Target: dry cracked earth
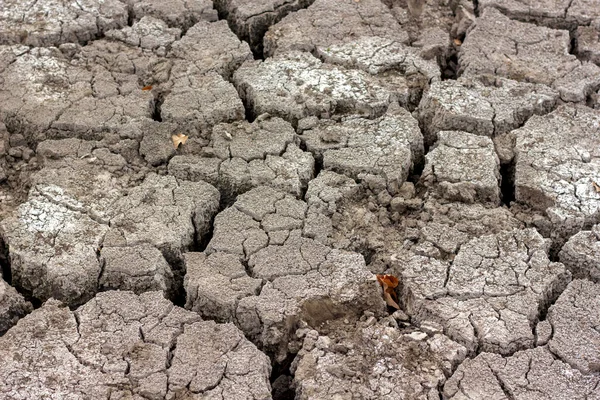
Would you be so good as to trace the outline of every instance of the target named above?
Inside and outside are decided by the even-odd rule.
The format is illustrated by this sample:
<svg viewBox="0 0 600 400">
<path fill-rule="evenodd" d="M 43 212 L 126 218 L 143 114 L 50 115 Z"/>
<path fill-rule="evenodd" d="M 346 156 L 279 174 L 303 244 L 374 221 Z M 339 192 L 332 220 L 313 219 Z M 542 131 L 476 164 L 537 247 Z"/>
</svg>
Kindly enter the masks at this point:
<svg viewBox="0 0 600 400">
<path fill-rule="evenodd" d="M 0 400 L 294 399 L 299 400 L 600 400 L 600 2 L 590 0 L 2 0 L 0 12 Z M 386 303 L 376 274 L 398 277 L 398 310 Z M 175 147 L 177 135 L 187 140 Z"/>
</svg>

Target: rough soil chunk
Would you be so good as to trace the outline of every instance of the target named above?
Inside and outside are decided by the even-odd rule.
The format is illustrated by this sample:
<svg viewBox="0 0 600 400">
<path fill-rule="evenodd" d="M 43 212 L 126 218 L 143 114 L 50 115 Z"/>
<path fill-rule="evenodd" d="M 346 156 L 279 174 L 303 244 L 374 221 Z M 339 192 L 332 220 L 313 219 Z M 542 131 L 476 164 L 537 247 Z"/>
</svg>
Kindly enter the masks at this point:
<svg viewBox="0 0 600 400">
<path fill-rule="evenodd" d="M 217 324 L 211 321 L 201 321 L 197 314 L 175 307 L 158 292 L 150 292 L 137 296 L 130 292 L 104 292 L 73 312 L 53 300 L 23 319 L 0 339 L 0 355 L 3 361 L 0 367 L 0 394 L 15 400 L 47 397 L 100 400 L 110 398 L 158 399 L 183 397 L 228 398 L 270 398 L 270 364 L 268 358 L 257 350 L 233 324 Z"/>
<path fill-rule="evenodd" d="M 432 321 L 442 324 L 445 335 L 466 346 L 471 353 L 476 350 L 510 354 L 517 350 L 533 347 L 534 341 L 532 326 L 538 319 L 540 310 L 549 305 L 567 285 L 570 280 L 570 274 L 562 264 L 550 262 L 548 258 L 549 241 L 543 238 L 533 229 L 510 231 L 476 238 L 463 245 L 452 262 L 416 255 L 404 262 L 400 274 L 404 283 L 401 289 L 401 302 L 414 320 L 422 323 Z"/>
<path fill-rule="evenodd" d="M 584 106 L 563 106 L 544 117 L 533 116 L 520 130 L 513 131 L 516 137 L 515 154 L 515 194 L 516 200 L 546 214 L 553 227 L 553 235 L 556 239 L 567 238 L 581 229 L 600 221 L 600 193 L 593 184 L 600 184 L 600 113 Z"/>
<path fill-rule="evenodd" d="M 267 185 L 289 192 L 299 197 L 307 187 L 309 180 L 313 178 L 314 160 L 312 154 L 299 150 L 299 141 L 292 126 L 281 119 L 263 115 L 251 123 L 244 121 L 227 124 L 220 124 L 214 127 L 210 142 L 198 152 L 175 156 L 169 163 L 169 173 L 177 178 L 195 181 L 202 180 L 212 184 L 221 190 L 223 201 L 228 202 L 234 200 L 236 196 L 258 186 Z"/>
<path fill-rule="evenodd" d="M 415 49 L 399 42 L 392 38 L 374 37 L 363 37 L 340 45 L 322 46 L 316 46 L 316 55 L 326 63 L 340 65 L 348 69 L 356 68 L 378 77 L 389 88 L 393 88 L 398 100 L 401 104 L 413 107 L 417 105 L 424 91 L 428 88 L 430 83 L 441 79 L 439 67 L 434 60 L 424 60 Z"/>
<path fill-rule="evenodd" d="M 431 399 L 438 398 L 438 387 L 445 382 L 446 377 L 466 357 L 466 348 L 437 333 L 429 337 L 425 333 L 417 331 L 404 333 L 396 327 L 389 327 L 379 323 L 371 325 L 365 322 L 359 322 L 357 326 L 344 326 L 328 335 L 320 335 L 315 331 L 302 332 L 305 336 L 303 346 L 293 364 L 296 398 L 301 400 L 361 398 L 366 399 Z"/>
<path fill-rule="evenodd" d="M 30 313 L 33 309 L 32 305 L 23 298 L 24 297 L 0 277 L 0 335 L 2 335 L 10 328 L 17 323 L 19 319 Z"/>
<path fill-rule="evenodd" d="M 554 108 L 559 96 L 557 92 L 544 85 L 521 82 L 500 78 L 487 79 L 483 78 L 468 78 L 462 77 L 457 80 L 449 80 L 434 82 L 426 92 L 418 108 L 418 117 L 424 128 L 424 135 L 427 143 L 432 144 L 437 140 L 437 132 L 444 130 L 458 130 L 478 135 L 492 137 L 506 133 L 521 126 L 530 117 L 537 114 L 542 115 L 548 113 Z"/>
<path fill-rule="evenodd" d="M 534 399 L 579 400 L 595 400 L 599 398 L 597 388 L 600 383 L 600 379 L 596 376 L 587 376 L 572 368 L 567 364 L 554 358 L 552 354 L 544 347 L 537 348 L 518 352 L 512 356 L 504 358 L 497 354 L 483 353 L 473 359 L 469 359 L 459 366 L 455 373 L 446 383 L 443 390 L 444 399 L 453 400 L 482 399 L 513 399 L 517 400 Z"/>
<path fill-rule="evenodd" d="M 479 10 L 482 11 L 490 7 L 497 8 L 510 18 L 525 21 L 533 21 L 550 27 L 566 29 L 572 29 L 579 25 L 588 25 L 591 21 L 600 17 L 600 12 L 593 0 L 479 0 Z"/>
<path fill-rule="evenodd" d="M 596 283 L 600 283 L 600 225 L 595 225 L 591 230 L 582 231 L 572 236 L 562 248 L 559 255 L 561 261 L 572 273 L 575 278 L 585 278 L 590 279 Z"/>
<path fill-rule="evenodd" d="M 63 43 L 84 43 L 95 39 L 103 35 L 108 30 L 127 26 L 128 18 L 127 6 L 118 0 L 85 0 L 74 2 L 63 0 L 4 0 L 0 12 L 0 44 L 21 44 L 38 47 L 51 46 L 57 46 Z"/>
<path fill-rule="evenodd" d="M 313 153 L 317 160 L 321 161 L 324 169 L 334 171 L 348 176 L 356 180 L 378 179 L 383 181 L 383 185 L 392 196 L 396 194 L 414 167 L 421 164 L 423 159 L 423 140 L 417 121 L 404 109 L 397 107 L 387 112 L 384 116 L 374 120 L 352 116 L 345 118 L 339 123 L 332 121 L 323 120 L 303 132 L 301 138 L 307 150 Z"/>
<path fill-rule="evenodd" d="M 553 305 L 549 308 L 547 319 L 553 327 L 553 335 L 549 342 L 549 349 L 563 361 L 585 374 L 600 372 L 600 336 L 598 332 L 598 321 L 600 321 L 600 284 L 584 280 L 577 280 L 572 282 Z"/>
<path fill-rule="evenodd" d="M 25 135 L 27 139 L 40 141 L 46 138 L 67 137 L 78 137 L 92 139 L 101 137 L 102 132 L 122 125 L 134 119 L 152 118 L 154 100 L 152 94 L 141 90 L 136 75 L 114 74 L 103 66 L 97 64 L 91 69 L 73 65 L 55 48 L 35 48 L 2 46 L 0 50 L 0 68 L 3 78 L 0 82 L 0 101 L 2 108 L 0 114 L 11 131 L 16 131 Z"/>
<path fill-rule="evenodd" d="M 249 43 L 253 51 L 259 54 L 263 51 L 263 37 L 268 28 L 279 21 L 291 12 L 307 7 L 312 4 L 315 0 L 293 0 L 289 1 L 273 0 L 255 0 L 251 1 L 243 0 L 213 0 L 214 4 L 221 14 L 227 19 L 232 30 L 243 40 Z"/>
<path fill-rule="evenodd" d="M 457 131 L 441 131 L 436 145 L 426 156 L 426 161 L 421 180 L 429 189 L 440 197 L 452 201 L 462 201 L 468 203 L 478 202 L 500 204 L 500 163 L 494 149 L 494 145 L 491 139 Z"/>
<path fill-rule="evenodd" d="M 246 62 L 234 74 L 234 83 L 246 105 L 255 116 L 265 113 L 281 117 L 294 124 L 300 119 L 311 116 L 328 117 L 334 114 L 354 113 L 372 117 L 379 116 L 384 113 L 387 107 L 394 99 L 393 93 L 380 85 L 377 79 L 361 71 L 349 70 L 323 63 L 308 53 L 293 52 L 261 61 Z"/>
<path fill-rule="evenodd" d="M 218 18 L 217 11 L 213 9 L 212 1 L 208 0 L 178 0 L 166 2 L 159 0 L 121 0 L 131 8 L 132 14 L 134 20 L 139 20 L 146 16 L 151 16 L 164 21 L 170 26 L 186 30 L 200 21 L 217 21 Z"/>
<path fill-rule="evenodd" d="M 569 54 L 570 44 L 569 31 L 557 30 L 516 21 L 510 20 L 494 8 L 486 8 L 473 25 L 459 51 L 459 73 L 465 76 L 474 76 L 484 74 L 495 75 L 519 81 L 525 81 L 545 84 L 559 91 L 562 101 L 584 101 L 588 95 L 600 86 L 600 68 L 594 64 L 579 61 L 574 55 Z"/>
<path fill-rule="evenodd" d="M 317 326 L 328 320 L 345 316 L 355 318 L 366 309 L 379 313 L 385 307 L 373 275 L 367 269 L 362 255 L 332 249 L 317 241 L 301 234 L 310 220 L 306 219 L 307 205 L 289 194 L 264 186 L 240 195 L 232 207 L 226 209 L 215 217 L 213 236 L 206 249 L 206 256 L 185 256 L 192 267 L 185 281 L 185 288 L 188 296 L 187 307 L 204 312 L 203 304 L 210 304 L 206 311 L 221 318 L 226 318 L 236 304 L 234 320 L 247 336 L 281 361 L 294 346 L 292 335 L 301 319 L 312 326 Z M 257 288 L 257 281 L 243 276 L 240 261 L 248 266 L 248 276 L 266 282 L 257 296 L 248 292 Z M 215 263 L 212 277 L 202 270 L 207 263 Z M 224 287 L 206 285 L 207 279 L 223 281 Z M 203 262 L 191 261 L 190 257 L 195 257 Z M 219 272 L 223 279 L 215 275 L 215 270 Z"/>
<path fill-rule="evenodd" d="M 358 2 L 354 0 L 316 0 L 312 5 L 305 9 L 289 14 L 278 23 L 270 27 L 264 38 L 264 54 L 268 57 L 291 50 L 311 52 L 315 50 L 315 46 L 321 46 L 325 47 L 367 36 L 378 36 L 392 38 L 404 43 L 408 42 L 408 35 L 400 26 L 392 15 L 389 9 L 379 0 L 362 0 Z"/>
</svg>

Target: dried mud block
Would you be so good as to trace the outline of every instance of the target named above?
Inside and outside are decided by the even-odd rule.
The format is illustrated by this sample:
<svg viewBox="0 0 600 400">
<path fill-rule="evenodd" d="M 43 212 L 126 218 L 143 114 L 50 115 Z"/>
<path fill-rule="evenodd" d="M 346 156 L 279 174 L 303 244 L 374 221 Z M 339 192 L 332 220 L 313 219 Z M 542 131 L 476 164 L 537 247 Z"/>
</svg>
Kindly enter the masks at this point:
<svg viewBox="0 0 600 400">
<path fill-rule="evenodd" d="M 234 74 L 233 81 L 246 105 L 256 116 L 266 113 L 283 118 L 295 125 L 300 119 L 311 116 L 328 117 L 334 114 L 352 113 L 370 117 L 381 116 L 395 97 L 391 89 L 383 87 L 375 78 L 361 71 L 349 70 L 323 63 L 308 53 L 292 52 L 262 61 L 249 61 L 242 65 Z"/>
<path fill-rule="evenodd" d="M 315 0 L 297 0 L 287 1 L 275 0 L 261 1 L 255 0 L 251 1 L 243 0 L 214 0 L 214 6 L 226 18 L 235 34 L 248 43 L 254 52 L 261 53 L 263 49 L 263 37 L 269 27 L 278 22 L 287 15 L 293 12 L 307 7 L 312 4 Z"/>
<path fill-rule="evenodd" d="M 469 4 L 464 1 L 424 0 L 415 1 L 397 0 L 383 0 L 390 8 L 392 13 L 402 28 L 408 33 L 411 46 L 418 48 L 419 53 L 424 57 L 432 60 L 438 57 L 444 58 L 449 54 L 451 35 L 452 31 L 457 19 L 454 14 L 458 14 L 458 4 Z M 468 5 L 469 10 L 473 20 L 472 9 L 472 5 Z M 466 30 L 466 27 L 462 26 L 462 31 Z M 455 34 L 452 37 L 460 36 Z"/>
<path fill-rule="evenodd" d="M 577 48 L 577 54 L 581 59 L 592 62 L 600 66 L 600 18 L 596 23 L 589 26 L 582 26 L 578 27 L 576 32 Z"/>
<path fill-rule="evenodd" d="M 154 108 L 154 100 L 151 93 L 141 90 L 136 76 L 127 74 L 114 74 L 106 68 L 98 64 L 89 69 L 69 62 L 56 48 L 30 48 L 15 46 L 0 46 L 0 70 L 4 79 L 0 82 L 0 102 L 2 110 L 0 114 L 11 131 L 21 133 L 30 141 L 38 142 L 48 138 L 78 137 L 84 139 L 100 139 L 105 131 L 116 128 L 135 119 L 151 118 Z"/>
<path fill-rule="evenodd" d="M 98 279 L 99 289 L 106 290 L 116 289 L 121 290 L 129 290 L 139 294 L 145 292 L 159 290 L 172 295 L 173 275 L 171 267 L 157 248 L 149 244 L 142 244 L 128 247 L 102 247 L 101 254 L 102 271 Z"/>
<path fill-rule="evenodd" d="M 417 255 L 405 260 L 399 272 L 404 286 L 400 289 L 401 303 L 417 323 L 432 321 L 442 324 L 444 333 L 467 348 L 469 352 L 482 351 L 511 354 L 518 350 L 534 347 L 532 327 L 539 317 L 540 310 L 549 305 L 569 283 L 571 275 L 562 264 L 551 262 L 548 257 L 549 240 L 543 238 L 533 229 L 500 232 L 496 234 L 477 237 L 462 245 L 452 261 Z"/>
<path fill-rule="evenodd" d="M 459 73 L 464 76 L 495 75 L 519 81 L 545 84 L 558 91 L 563 101 L 580 102 L 600 86 L 600 67 L 588 62 L 581 62 L 574 55 L 569 54 L 570 44 L 569 32 L 565 30 L 555 30 L 509 19 L 494 8 L 486 8 L 469 31 L 458 53 Z"/>
<path fill-rule="evenodd" d="M 579 232 L 569 239 L 562 248 L 559 254 L 560 261 L 570 270 L 575 278 L 585 278 L 600 284 L 600 225 L 594 225 L 592 229 Z"/>
<path fill-rule="evenodd" d="M 233 85 L 225 80 L 214 71 L 203 75 L 193 64 L 189 64 L 189 69 L 173 77 L 173 85 L 161 106 L 161 121 L 177 124 L 184 130 L 198 130 L 205 136 L 209 135 L 211 128 L 218 123 L 243 120 L 245 116 L 244 106 Z"/>
<path fill-rule="evenodd" d="M 542 115 L 551 111 L 559 98 L 559 93 L 544 85 L 521 82 L 500 78 L 468 78 L 462 77 L 457 80 L 447 80 L 433 83 L 423 96 L 417 111 L 417 118 L 422 122 L 425 139 L 427 143 L 432 144 L 437 140 L 437 133 L 442 130 L 458 130 L 478 135 L 493 137 L 506 133 L 521 126 L 533 115 Z"/>
<path fill-rule="evenodd" d="M 356 180 L 379 180 L 391 196 L 396 195 L 412 170 L 422 163 L 424 150 L 422 136 L 417 122 L 408 111 L 396 106 L 378 119 L 368 119 L 354 116 L 346 117 L 339 123 L 329 120 L 321 120 L 302 133 L 301 138 L 307 150 L 314 154 L 316 159 L 322 162 L 323 168 L 345 175 Z"/>
<path fill-rule="evenodd" d="M 429 399 L 438 398 L 438 387 L 444 383 L 448 374 L 466 357 L 466 349 L 440 333 L 429 336 L 421 331 L 403 332 L 396 327 L 385 326 L 381 323 L 370 324 L 360 321 L 357 326 L 343 326 L 325 335 L 319 335 L 317 331 L 301 332 L 305 335 L 302 348 L 293 363 L 296 398 L 304 400 L 333 398 L 398 399 L 402 398 L 421 399 Z"/>
<path fill-rule="evenodd" d="M 111 210 L 110 230 L 105 242 L 105 246 L 133 246 L 144 243 L 150 244 L 160 250 L 168 262 L 174 263 L 182 259 L 182 253 L 190 247 L 196 239 L 200 240 L 209 231 L 212 218 L 219 208 L 219 191 L 209 184 L 204 182 L 178 182 L 174 177 L 168 176 L 149 175 L 142 184 L 128 190 L 127 196 L 122 197 L 112 205 Z"/>
<path fill-rule="evenodd" d="M 252 60 L 253 56 L 247 43 L 242 41 L 232 33 L 225 20 L 212 23 L 201 21 L 190 28 L 180 40 L 174 42 L 169 53 L 169 57 L 187 61 L 184 66 L 190 63 L 203 72 L 215 71 L 226 79 L 230 78 L 235 70 L 246 60 Z M 177 76 L 179 67 L 176 62 L 172 74 Z"/>
<path fill-rule="evenodd" d="M 25 300 L 22 295 L 4 281 L 0 275 L 0 335 L 2 335 L 10 328 L 16 324 L 19 319 L 30 313 L 33 309 L 31 303 Z"/>
<path fill-rule="evenodd" d="M 598 111 L 582 106 L 570 106 L 566 105 L 543 117 L 533 117 L 521 128 L 513 132 L 516 136 L 515 153 L 515 200 L 545 213 L 552 226 L 552 237 L 560 242 L 582 229 L 599 221 L 600 215 L 600 193 L 595 185 L 600 183 L 600 149 L 599 145 L 600 115 Z"/>
<path fill-rule="evenodd" d="M 509 357 L 503 357 L 497 354 L 483 353 L 472 359 L 467 359 L 456 371 L 443 387 L 443 398 L 451 400 L 482 399 L 515 399 L 542 398 L 562 400 L 570 400 L 599 399 L 597 389 L 600 379 L 596 376 L 585 376 L 564 362 L 556 359 L 550 351 L 544 347 L 532 349 L 518 352 Z"/>
<path fill-rule="evenodd" d="M 315 53 L 323 62 L 342 66 L 349 69 L 358 69 L 378 77 L 382 84 L 394 91 L 400 104 L 413 108 L 417 105 L 423 93 L 431 83 L 441 79 L 440 69 L 435 60 L 427 60 L 421 57 L 417 50 L 391 38 L 366 36 L 339 45 L 317 46 Z"/>
<path fill-rule="evenodd" d="M 158 56 L 165 56 L 172 44 L 180 39 L 181 35 L 181 29 L 177 28 L 169 28 L 167 24 L 162 20 L 149 16 L 145 16 L 131 26 L 120 29 L 110 30 L 104 34 L 107 39 L 122 41 L 128 45 L 154 51 Z"/>
<path fill-rule="evenodd" d="M 479 8 L 480 12 L 488 8 L 492 7 L 501 11 L 510 18 L 523 21 L 531 21 L 554 28 L 573 29 L 579 25 L 588 25 L 591 21 L 600 17 L 600 13 L 594 0 L 484 0 L 479 1 Z"/>
<path fill-rule="evenodd" d="M 311 52 L 318 46 L 326 47 L 366 36 L 379 36 L 393 38 L 404 43 L 408 42 L 408 35 L 399 25 L 388 8 L 380 0 L 362 0 L 358 2 L 351 0 L 317 0 L 307 8 L 290 14 L 274 25 L 269 28 L 264 38 L 264 54 L 268 57 L 291 50 Z"/>
<path fill-rule="evenodd" d="M 4 0 L 0 12 L 0 44 L 20 44 L 39 47 L 57 46 L 63 43 L 85 43 L 101 37 L 106 31 L 127 26 L 128 18 L 127 6 L 118 0 L 85 0 L 77 2 L 72 2 L 64 0 Z"/>
<path fill-rule="evenodd" d="M 0 339 L 0 355 L 3 361 L 0 371 L 0 392 L 12 400 L 51 397 L 95 400 L 110 398 L 155 399 L 184 397 L 270 398 L 270 363 L 267 357 L 259 351 L 231 324 L 217 324 L 211 321 L 201 321 L 197 314 L 174 306 L 158 292 L 150 292 L 137 296 L 130 292 L 109 291 L 100 294 L 76 310 L 71 311 L 53 299 L 22 320 Z"/>
<path fill-rule="evenodd" d="M 237 256 L 225 253 L 216 253 L 208 255 L 201 253 L 188 253 L 184 255 L 186 270 L 185 285 L 187 293 L 186 308 L 198 312 L 207 317 L 222 321 L 230 321 L 234 320 L 236 309 L 241 298 L 258 294 L 262 286 L 262 280 L 249 277 L 244 266 Z"/>
<path fill-rule="evenodd" d="M 268 185 L 293 194 L 300 197 L 313 177 L 314 171 L 314 157 L 309 153 L 298 148 L 300 143 L 291 124 L 279 118 L 262 115 L 253 122 L 242 121 L 229 124 L 220 124 L 214 127 L 210 142 L 199 151 L 173 157 L 168 166 L 170 174 L 180 179 L 195 181 L 202 180 L 216 186 L 222 192 L 222 200 L 229 202 L 235 199 L 237 195 L 261 185 Z"/>
<path fill-rule="evenodd" d="M 555 354 L 563 361 L 585 374 L 596 373 L 600 372 L 600 338 L 598 332 L 598 322 L 600 318 L 600 284 L 584 280 L 574 280 L 550 308 L 547 317 L 553 329 L 553 335 L 548 344 L 550 351 Z"/>
<path fill-rule="evenodd" d="M 120 0 L 129 6 L 134 21 L 142 19 L 145 16 L 150 16 L 165 21 L 169 26 L 179 28 L 185 31 L 192 26 L 200 21 L 217 21 L 218 18 L 217 11 L 213 9 L 212 1 L 208 0 L 178 0 L 166 2 L 159 0 Z"/>
<path fill-rule="evenodd" d="M 379 314 L 383 310 L 384 304 L 374 276 L 369 272 L 361 255 L 333 249 L 303 234 L 303 229 L 311 222 L 307 217 L 307 204 L 284 192 L 262 186 L 240 195 L 235 203 L 215 217 L 213 236 L 203 255 L 186 254 L 186 261 L 189 265 L 185 283 L 187 307 L 218 318 L 231 318 L 246 335 L 279 360 L 283 360 L 295 345 L 292 335 L 301 320 L 315 327 L 329 320 L 342 317 L 355 318 L 367 309 Z M 214 281 L 222 282 L 223 286 L 207 285 Z"/>
<path fill-rule="evenodd" d="M 204 182 L 177 182 L 175 178 L 150 175 L 142 184 L 129 189 L 126 197 L 127 182 L 106 170 L 102 163 L 93 163 L 85 159 L 66 159 L 42 170 L 33 177 L 34 186 L 29 195 L 29 199 L 18 208 L 14 215 L 2 222 L 4 240 L 9 246 L 13 283 L 38 299 L 43 300 L 53 297 L 71 305 L 78 305 L 91 298 L 98 289 L 99 282 L 104 287 L 133 289 L 137 292 L 152 289 L 162 289 L 170 293 L 171 269 L 167 263 L 179 263 L 183 252 L 208 231 L 212 217 L 218 209 L 219 195 L 217 189 Z M 127 260 L 127 265 L 118 265 L 119 258 Z M 107 259 L 103 253 L 103 248 L 107 248 Z M 158 253 L 148 247 L 159 249 Z"/>
<path fill-rule="evenodd" d="M 460 201 L 468 203 L 480 202 L 485 203 L 500 204 L 500 163 L 495 151 L 493 141 L 489 138 L 458 131 L 440 131 L 438 135 L 438 141 L 435 146 L 426 156 L 425 165 L 421 179 L 424 184 L 432 193 L 451 201 Z"/>
</svg>

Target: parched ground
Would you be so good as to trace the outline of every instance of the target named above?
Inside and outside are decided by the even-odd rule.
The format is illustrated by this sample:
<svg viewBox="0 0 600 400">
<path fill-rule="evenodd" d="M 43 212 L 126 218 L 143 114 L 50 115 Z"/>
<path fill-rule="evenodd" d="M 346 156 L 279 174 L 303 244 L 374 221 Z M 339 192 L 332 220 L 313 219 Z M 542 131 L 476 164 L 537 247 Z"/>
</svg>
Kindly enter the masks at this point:
<svg viewBox="0 0 600 400">
<path fill-rule="evenodd" d="M 595 0 L 118 0 L 6 0 L 0 3 L 0 400 L 268 400 L 600 400 L 600 3 Z M 383 289 L 376 275 L 396 276 L 399 285 Z"/>
</svg>

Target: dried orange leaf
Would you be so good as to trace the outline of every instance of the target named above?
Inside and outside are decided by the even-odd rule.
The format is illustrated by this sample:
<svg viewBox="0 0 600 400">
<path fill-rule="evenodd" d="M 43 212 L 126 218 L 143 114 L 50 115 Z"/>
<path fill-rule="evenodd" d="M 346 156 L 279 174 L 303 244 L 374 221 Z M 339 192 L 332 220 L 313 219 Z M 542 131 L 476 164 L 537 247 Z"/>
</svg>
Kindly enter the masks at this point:
<svg viewBox="0 0 600 400">
<path fill-rule="evenodd" d="M 388 287 L 393 288 L 397 287 L 399 282 L 397 278 L 395 276 L 391 275 L 381 275 L 377 274 L 377 279 L 382 286 L 384 285 Z"/>
<path fill-rule="evenodd" d="M 384 291 L 383 295 L 384 301 L 385 299 L 386 304 L 397 309 L 401 309 L 400 308 L 396 301 L 395 302 L 391 295 L 391 294 L 385 291 Z"/>
<path fill-rule="evenodd" d="M 596 182 L 592 181 L 592 184 L 594 188 L 597 193 L 600 193 L 600 184 L 599 186 Z"/>
<path fill-rule="evenodd" d="M 172 135 L 172 139 L 175 150 L 176 149 L 178 148 L 180 144 L 185 144 L 188 138 L 188 136 L 183 134 L 179 133 L 180 134 Z"/>
<path fill-rule="evenodd" d="M 153 86 L 149 85 L 148 86 L 144 86 L 142 89 L 143 91 L 147 91 L 152 90 Z"/>
<path fill-rule="evenodd" d="M 460 46 L 462 45 L 462 41 L 459 39 L 454 39 L 453 41 L 456 46 Z"/>
</svg>

